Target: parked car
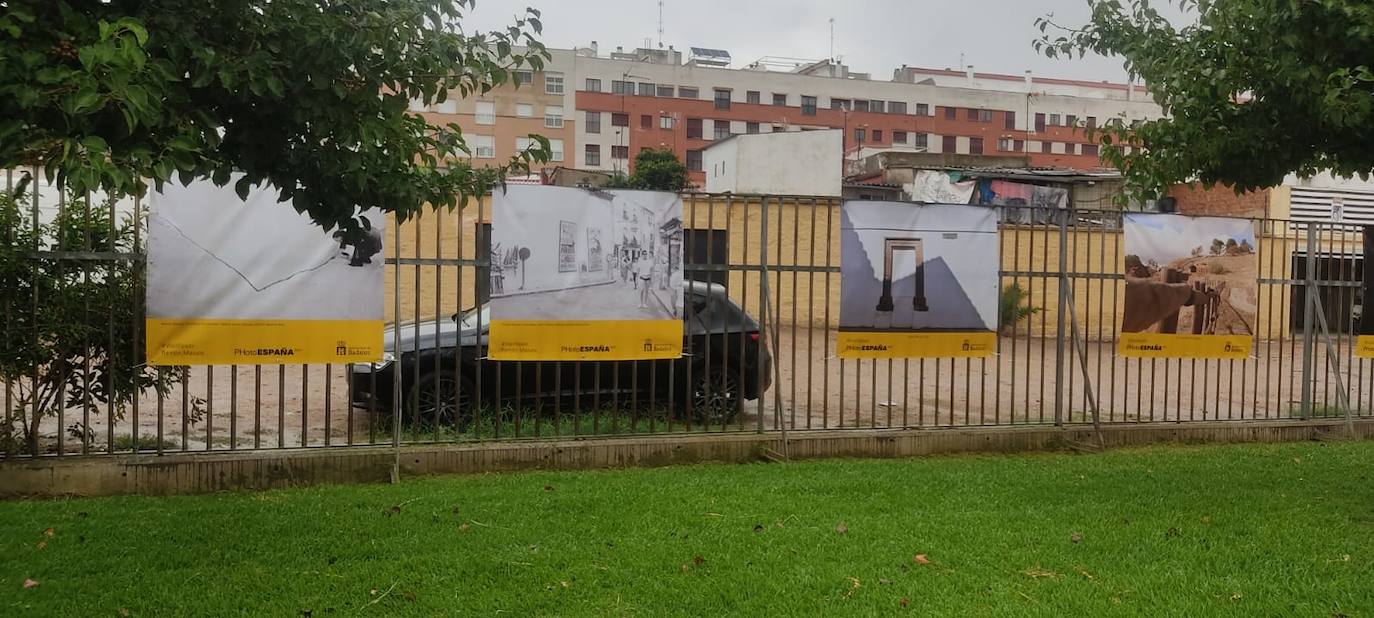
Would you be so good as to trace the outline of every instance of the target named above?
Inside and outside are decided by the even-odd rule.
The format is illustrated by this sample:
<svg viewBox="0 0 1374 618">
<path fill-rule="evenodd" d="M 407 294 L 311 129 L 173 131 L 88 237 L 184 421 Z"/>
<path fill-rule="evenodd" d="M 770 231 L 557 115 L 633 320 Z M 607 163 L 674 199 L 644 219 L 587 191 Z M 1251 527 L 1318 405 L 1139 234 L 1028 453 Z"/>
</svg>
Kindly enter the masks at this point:
<svg viewBox="0 0 1374 618">
<path fill-rule="evenodd" d="M 354 364 L 351 379 L 353 405 L 389 414 L 396 371 L 401 371 L 402 421 L 462 426 L 472 418 L 474 404 L 481 403 L 493 410 L 512 405 L 537 406 L 550 411 L 559 405 L 565 413 L 615 401 L 623 405 L 670 404 L 676 415 L 690 414 L 694 421 L 709 424 L 728 423 L 736 417 L 745 399 L 756 399 L 771 385 L 771 357 L 761 343 L 758 323 L 728 297 L 722 284 L 689 281 L 685 286 L 684 356 L 670 360 L 580 362 L 576 361 L 490 361 L 486 357 L 490 310 L 485 304 L 446 319 L 401 325 L 397 347 L 395 327 L 388 326 L 385 336 L 387 355 L 381 364 Z"/>
</svg>

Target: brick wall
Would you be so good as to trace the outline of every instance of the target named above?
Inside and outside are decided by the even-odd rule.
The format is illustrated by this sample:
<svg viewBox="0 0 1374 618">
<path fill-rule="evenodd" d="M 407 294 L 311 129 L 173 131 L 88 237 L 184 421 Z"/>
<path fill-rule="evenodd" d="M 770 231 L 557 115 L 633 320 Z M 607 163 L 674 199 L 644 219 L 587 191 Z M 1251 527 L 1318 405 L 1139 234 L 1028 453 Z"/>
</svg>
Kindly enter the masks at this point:
<svg viewBox="0 0 1374 618">
<path fill-rule="evenodd" d="M 1177 200 L 1177 212 L 1181 214 L 1250 217 L 1265 217 L 1268 210 L 1271 189 L 1262 189 L 1238 194 L 1231 188 L 1221 184 L 1208 188 L 1198 183 L 1174 185 L 1167 194 Z"/>
</svg>

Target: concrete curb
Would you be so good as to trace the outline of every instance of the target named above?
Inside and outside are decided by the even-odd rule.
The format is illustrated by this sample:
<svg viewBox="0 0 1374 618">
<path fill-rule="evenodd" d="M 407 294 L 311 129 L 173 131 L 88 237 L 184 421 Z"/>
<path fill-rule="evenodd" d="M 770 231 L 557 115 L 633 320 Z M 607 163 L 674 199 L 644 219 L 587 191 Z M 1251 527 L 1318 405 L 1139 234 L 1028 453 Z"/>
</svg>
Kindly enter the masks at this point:
<svg viewBox="0 0 1374 618">
<path fill-rule="evenodd" d="M 571 440 L 401 446 L 400 451 L 401 478 L 440 474 L 496 472 L 537 469 L 563 470 L 674 465 L 708 462 L 743 462 L 785 458 L 800 459 L 845 457 L 888 458 L 964 452 L 1008 452 L 1058 450 L 1097 450 L 1099 444 L 1091 426 L 1066 427 L 1038 426 L 941 429 L 790 431 L 786 446 L 778 433 L 757 434 L 669 435 Z M 203 453 L 178 453 L 30 459 L 0 462 L 0 497 L 142 494 L 174 494 L 295 487 L 330 483 L 388 482 L 397 451 L 389 447 L 362 446 Z M 1345 439 L 1346 431 L 1342 420 L 1303 420 L 1119 424 L 1103 426 L 1102 440 L 1107 448 L 1158 443 L 1215 443 L 1278 442 Z M 1362 419 L 1354 424 L 1357 439 L 1374 439 L 1374 419 Z"/>
</svg>

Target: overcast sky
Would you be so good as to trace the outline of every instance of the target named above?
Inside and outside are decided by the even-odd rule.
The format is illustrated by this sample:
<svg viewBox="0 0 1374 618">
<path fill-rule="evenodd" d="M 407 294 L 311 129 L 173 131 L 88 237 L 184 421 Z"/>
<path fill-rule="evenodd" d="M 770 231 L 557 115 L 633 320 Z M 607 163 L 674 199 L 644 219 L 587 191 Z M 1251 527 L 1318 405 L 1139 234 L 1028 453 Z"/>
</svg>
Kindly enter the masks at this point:
<svg viewBox="0 0 1374 618">
<path fill-rule="evenodd" d="M 1088 17 L 1086 0 L 664 0 L 663 5 L 663 43 L 684 51 L 691 46 L 723 49 L 731 53 L 736 69 L 767 55 L 821 60 L 830 54 L 829 18 L 834 18 L 834 52 L 856 72 L 871 72 L 877 79 L 891 79 L 891 70 L 903 64 L 936 68 L 959 68 L 960 60 L 980 71 L 1020 74 L 1027 68 L 1040 75 L 1081 79 L 1125 81 L 1120 60 L 1092 56 L 1082 60 L 1051 60 L 1035 52 L 1030 44 L 1039 32 L 1034 25 L 1035 18 L 1052 14 L 1056 22 L 1080 26 Z M 503 27 L 527 6 L 542 10 L 545 45 L 566 49 L 597 41 L 603 54 L 619 45 L 629 49 L 644 45 L 646 37 L 657 44 L 658 0 L 477 0 L 477 10 L 464 22 L 467 29 L 488 30 Z"/>
</svg>

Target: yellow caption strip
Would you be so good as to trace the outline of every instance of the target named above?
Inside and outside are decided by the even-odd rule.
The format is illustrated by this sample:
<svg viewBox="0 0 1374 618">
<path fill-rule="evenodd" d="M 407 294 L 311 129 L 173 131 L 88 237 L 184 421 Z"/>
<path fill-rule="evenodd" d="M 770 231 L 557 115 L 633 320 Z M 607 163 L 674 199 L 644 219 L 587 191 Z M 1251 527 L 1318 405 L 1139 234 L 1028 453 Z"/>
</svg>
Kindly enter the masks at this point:
<svg viewBox="0 0 1374 618">
<path fill-rule="evenodd" d="M 492 320 L 487 357 L 494 360 L 577 360 L 582 361 L 617 360 L 670 359 L 682 356 L 683 324 L 682 320 L 625 320 L 557 321 Z"/>
<path fill-rule="evenodd" d="M 378 320 L 256 320 L 189 319 L 147 319 L 146 353 L 150 365 L 279 364 L 359 363 L 380 361 L 383 353 L 383 322 Z"/>
<path fill-rule="evenodd" d="M 1123 357 L 1144 358 L 1224 359 L 1245 359 L 1249 357 L 1254 337 L 1247 335 L 1202 335 L 1146 333 L 1121 333 L 1118 345 L 1118 354 Z"/>
<path fill-rule="evenodd" d="M 973 331 L 969 332 L 850 332 L 842 331 L 837 334 L 837 353 L 840 358 L 871 359 L 956 357 L 961 358 L 975 358 L 992 356 L 996 349 L 996 334 L 992 332 Z"/>
</svg>

